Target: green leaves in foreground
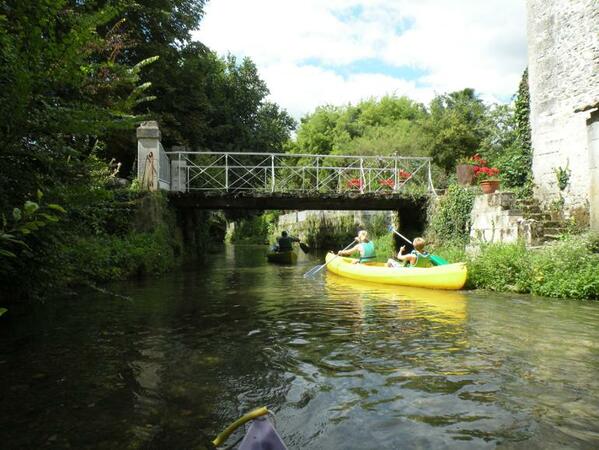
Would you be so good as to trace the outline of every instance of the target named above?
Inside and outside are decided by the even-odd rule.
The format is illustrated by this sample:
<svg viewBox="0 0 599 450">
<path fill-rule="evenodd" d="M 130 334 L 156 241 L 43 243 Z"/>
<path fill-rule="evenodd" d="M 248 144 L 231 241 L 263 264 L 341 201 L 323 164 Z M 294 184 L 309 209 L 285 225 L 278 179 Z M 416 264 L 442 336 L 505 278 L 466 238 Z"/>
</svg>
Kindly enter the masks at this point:
<svg viewBox="0 0 599 450">
<path fill-rule="evenodd" d="M 1 308 L 0 306 L 0 316 L 1 316 L 7 312 L 8 310 L 5 308 Z"/>
<path fill-rule="evenodd" d="M 25 201 L 22 208 L 14 207 L 10 220 L 4 215 L 2 215 L 2 223 L 0 229 L 0 257 L 5 257 L 16 258 L 19 250 L 30 250 L 29 246 L 23 239 L 27 236 L 52 223 L 58 222 L 61 218 L 56 214 L 63 214 L 67 212 L 60 205 L 54 204 L 49 204 L 45 206 L 39 206 L 44 193 L 38 190 L 37 195 L 38 203 L 30 200 Z"/>
</svg>

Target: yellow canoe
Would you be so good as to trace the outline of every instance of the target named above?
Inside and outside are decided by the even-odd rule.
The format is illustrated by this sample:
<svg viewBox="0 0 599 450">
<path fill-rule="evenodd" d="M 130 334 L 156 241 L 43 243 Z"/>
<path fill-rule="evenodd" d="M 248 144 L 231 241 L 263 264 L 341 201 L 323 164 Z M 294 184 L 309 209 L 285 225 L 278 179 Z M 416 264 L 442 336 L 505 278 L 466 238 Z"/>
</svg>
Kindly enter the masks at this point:
<svg viewBox="0 0 599 450">
<path fill-rule="evenodd" d="M 464 263 L 449 264 L 428 268 L 389 268 L 383 263 L 355 264 L 355 259 L 343 257 L 336 257 L 332 252 L 326 255 L 327 269 L 335 274 L 352 279 L 379 283 L 436 289 L 457 290 L 463 288 L 467 277 L 467 269 Z"/>
</svg>

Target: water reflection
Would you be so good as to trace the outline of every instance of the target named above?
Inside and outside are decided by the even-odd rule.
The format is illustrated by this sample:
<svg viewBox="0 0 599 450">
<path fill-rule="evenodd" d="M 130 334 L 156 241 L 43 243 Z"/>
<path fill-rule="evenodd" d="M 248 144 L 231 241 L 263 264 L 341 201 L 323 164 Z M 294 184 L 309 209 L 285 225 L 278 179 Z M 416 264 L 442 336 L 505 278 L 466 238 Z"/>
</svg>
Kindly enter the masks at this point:
<svg viewBox="0 0 599 450">
<path fill-rule="evenodd" d="M 85 292 L 82 297 L 48 304 L 26 320 L 13 321 L 0 330 L 0 382 L 5 388 L 0 400 L 1 409 L 12 413 L 0 416 L 0 440 L 10 448 L 188 448 L 199 441 L 198 429 L 212 436 L 245 411 L 265 403 L 277 412 L 277 427 L 291 449 L 492 448 L 498 446 L 513 448 L 592 448 L 599 440 L 599 304 L 555 301 L 520 296 L 438 291 L 363 283 L 326 273 L 307 281 L 301 275 L 317 262 L 301 254 L 298 266 L 266 265 L 263 247 L 229 247 L 221 254 L 212 256 L 209 267 L 176 273 L 161 279 L 119 284 L 111 287 L 132 298 L 132 302 Z"/>
<path fill-rule="evenodd" d="M 328 294 L 332 299 L 341 297 L 361 302 L 363 308 L 369 309 L 373 302 L 387 302 L 400 306 L 402 315 L 410 314 L 414 316 L 426 317 L 430 320 L 441 323 L 452 323 L 456 325 L 463 324 L 466 320 L 467 309 L 466 305 L 467 297 L 462 293 L 455 291 L 447 291 L 369 283 L 341 277 L 329 272 L 326 277 L 326 289 Z"/>
</svg>

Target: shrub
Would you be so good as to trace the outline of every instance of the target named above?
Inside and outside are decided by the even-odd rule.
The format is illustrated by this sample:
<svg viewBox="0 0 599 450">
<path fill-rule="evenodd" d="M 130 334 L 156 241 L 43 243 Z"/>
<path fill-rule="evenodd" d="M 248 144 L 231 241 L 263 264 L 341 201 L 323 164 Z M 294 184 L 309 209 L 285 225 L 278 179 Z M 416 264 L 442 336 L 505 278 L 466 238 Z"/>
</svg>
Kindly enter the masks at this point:
<svg viewBox="0 0 599 450">
<path fill-rule="evenodd" d="M 375 237 L 374 240 L 376 248 L 377 260 L 382 261 L 387 261 L 387 259 L 393 256 L 397 253 L 395 246 L 395 239 L 391 233 L 387 233 L 380 236 Z"/>
<path fill-rule="evenodd" d="M 226 236 L 226 241 L 234 243 L 246 243 L 263 244 L 268 241 L 269 236 L 277 233 L 276 228 L 278 217 L 280 213 L 277 211 L 268 211 L 259 215 L 240 219 L 235 223 L 235 227 L 231 233 Z"/>
<path fill-rule="evenodd" d="M 429 225 L 427 231 L 428 240 L 439 242 L 446 242 L 465 243 L 468 238 L 470 225 L 470 215 L 474 201 L 475 193 L 467 188 L 455 184 L 451 184 L 448 189 L 447 194 L 442 197 L 438 200 L 438 204 L 432 205 L 429 211 Z"/>
<path fill-rule="evenodd" d="M 596 242 L 594 236 L 589 234 L 581 236 L 569 236 L 558 242 L 548 246 L 533 256 L 532 261 L 533 267 L 531 281 L 531 292 L 542 296 L 559 297 L 599 299 L 599 255 L 594 253 Z"/>
<path fill-rule="evenodd" d="M 567 236 L 562 240 L 534 251 L 529 250 L 522 243 L 514 244 L 493 244 L 482 246 L 478 255 L 466 256 L 463 245 L 453 243 L 435 248 L 431 247 L 431 251 L 451 262 L 465 261 L 468 266 L 468 287 L 498 291 L 509 291 L 561 298 L 599 299 L 599 235 L 592 233 Z"/>
<path fill-rule="evenodd" d="M 445 259 L 450 263 L 463 262 L 468 260 L 467 256 L 463 245 L 458 245 L 453 243 L 449 243 L 444 245 L 436 245 L 432 244 L 429 246 L 427 246 L 428 251 Z"/>
<path fill-rule="evenodd" d="M 529 292 L 531 273 L 530 256 L 524 244 L 491 244 L 482 247 L 479 255 L 468 261 L 469 277 L 469 286 L 477 288 L 482 288 L 499 291 Z"/>
</svg>

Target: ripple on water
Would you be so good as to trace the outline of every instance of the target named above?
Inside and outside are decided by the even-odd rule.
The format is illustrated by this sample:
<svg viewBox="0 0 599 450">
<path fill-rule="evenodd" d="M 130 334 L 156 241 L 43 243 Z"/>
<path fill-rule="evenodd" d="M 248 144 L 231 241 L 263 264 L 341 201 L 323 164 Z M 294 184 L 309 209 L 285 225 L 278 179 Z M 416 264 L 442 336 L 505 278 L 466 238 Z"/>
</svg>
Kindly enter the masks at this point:
<svg viewBox="0 0 599 450">
<path fill-rule="evenodd" d="M 326 274 L 307 281 L 301 275 L 316 263 L 301 255 L 299 267 L 266 266 L 261 249 L 251 247 L 228 248 L 223 255 L 213 255 L 211 267 L 113 287 L 134 299 L 128 303 L 86 292 L 75 302 L 67 300 L 45 306 L 49 310 L 28 322 L 15 323 L 0 330 L 3 352 L 0 382 L 6 388 L 0 399 L 1 410 L 11 412 L 0 417 L 0 440 L 15 448 L 64 447 L 144 448 L 167 430 L 174 448 L 183 448 L 200 428 L 212 436 L 247 410 L 265 404 L 276 413 L 277 428 L 291 449 L 495 448 L 594 448 L 599 441 L 599 304 L 548 300 L 523 296 L 433 291 L 364 284 Z"/>
</svg>

